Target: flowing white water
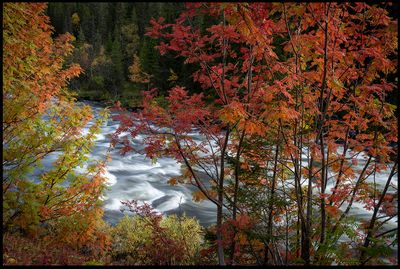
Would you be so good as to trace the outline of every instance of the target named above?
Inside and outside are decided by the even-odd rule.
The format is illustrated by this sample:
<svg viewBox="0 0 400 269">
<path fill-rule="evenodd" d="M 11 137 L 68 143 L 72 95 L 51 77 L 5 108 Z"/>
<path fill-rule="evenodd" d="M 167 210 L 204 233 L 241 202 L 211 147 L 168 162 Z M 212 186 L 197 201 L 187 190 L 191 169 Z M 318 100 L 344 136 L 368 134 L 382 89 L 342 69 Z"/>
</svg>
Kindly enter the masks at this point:
<svg viewBox="0 0 400 269">
<path fill-rule="evenodd" d="M 194 186 L 181 185 L 171 186 L 167 182 L 170 178 L 181 174 L 181 165 L 171 158 L 164 157 L 158 158 L 156 163 L 154 163 L 143 155 L 135 152 L 129 152 L 122 156 L 116 149 L 111 152 L 112 160 L 107 164 L 105 176 L 108 180 L 107 184 L 109 187 L 103 196 L 105 215 L 105 219 L 112 224 L 116 224 L 124 214 L 120 210 L 124 208 L 120 201 L 135 199 L 141 203 L 145 202 L 150 204 L 154 207 L 156 211 L 167 214 L 180 214 L 185 213 L 186 215 L 198 218 L 202 225 L 207 226 L 215 222 L 215 205 L 208 201 L 204 201 L 200 203 L 193 202 L 191 193 L 194 189 Z M 114 133 L 119 124 L 110 118 L 102 128 L 101 134 L 96 137 L 96 143 L 89 158 L 103 158 L 108 148 L 110 142 L 108 136 Z M 140 143 L 145 136 L 139 135 L 134 139 L 130 139 L 131 143 L 138 149 L 144 148 Z M 96 117 L 102 108 L 96 103 L 88 102 L 93 108 Z M 126 137 L 129 133 L 121 133 L 120 138 Z M 90 125 L 85 128 L 86 133 Z"/>
<path fill-rule="evenodd" d="M 157 211 L 167 214 L 180 214 L 184 212 L 189 216 L 193 216 L 199 219 L 200 223 L 204 226 L 208 226 L 216 222 L 216 209 L 214 204 L 208 201 L 204 201 L 200 203 L 193 202 L 191 194 L 195 187 L 191 186 L 179 184 L 175 186 L 171 186 L 167 182 L 170 178 L 181 174 L 181 165 L 171 158 L 161 157 L 154 163 L 143 155 L 135 152 L 129 152 L 122 156 L 117 150 L 113 150 L 111 154 L 112 160 L 107 164 L 105 176 L 107 180 L 108 189 L 103 196 L 105 215 L 105 219 L 112 224 L 116 224 L 124 214 L 120 211 L 123 207 L 120 201 L 133 199 L 142 202 L 150 203 Z M 110 119 L 102 126 L 102 130 L 100 134 L 96 136 L 96 142 L 94 147 L 91 152 L 90 159 L 99 159 L 104 157 L 110 142 L 108 136 L 114 133 L 119 123 Z M 360 219 L 368 219 L 372 215 L 372 211 L 367 210 L 360 204 L 355 202 L 350 213 Z M 375 179 L 382 189 L 388 177 L 389 172 L 385 171 L 376 175 Z M 43 161 L 44 169 L 51 166 L 57 155 L 56 153 L 50 155 Z M 145 136 L 139 135 L 134 139 L 130 139 L 134 147 L 138 149 L 142 149 L 141 141 Z M 96 118 L 102 108 L 98 103 L 92 102 L 84 102 L 92 106 Z M 357 157 L 358 162 L 357 167 L 361 167 L 365 162 L 366 157 L 361 154 Z M 392 219 L 389 223 L 390 228 L 397 227 L 397 217 Z M 191 135 L 199 142 L 201 142 L 201 135 L 194 133 Z M 391 180 L 397 186 L 397 176 Z M 83 130 L 86 134 L 91 124 L 90 124 Z M 120 138 L 129 135 L 128 133 L 121 133 Z M 302 162 L 306 164 L 307 160 L 304 155 Z M 329 192 L 332 184 L 327 186 L 327 192 Z M 77 171 L 82 170 L 86 168 L 77 168 Z"/>
</svg>

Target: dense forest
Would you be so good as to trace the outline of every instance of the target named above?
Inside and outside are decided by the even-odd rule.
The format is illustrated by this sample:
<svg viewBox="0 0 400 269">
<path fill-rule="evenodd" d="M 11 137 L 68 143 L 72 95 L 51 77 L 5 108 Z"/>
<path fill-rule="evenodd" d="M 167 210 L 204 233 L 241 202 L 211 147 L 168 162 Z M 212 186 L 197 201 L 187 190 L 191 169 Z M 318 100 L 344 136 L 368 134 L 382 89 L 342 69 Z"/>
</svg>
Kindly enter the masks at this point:
<svg viewBox="0 0 400 269">
<path fill-rule="evenodd" d="M 79 3 L 57 2 L 53 3 L 3 3 L 3 265 L 275 265 L 396 265 L 398 249 L 398 87 L 398 5 L 389 2 L 373 4 L 361 3 L 127 3 Z M 134 153 L 156 164 L 158 160 L 168 157 L 179 165 L 179 175 L 160 179 L 173 187 L 179 185 L 192 186 L 192 201 L 210 203 L 215 221 L 209 228 L 201 226 L 198 219 L 181 214 L 165 214 L 136 196 L 120 201 L 125 215 L 113 226 L 104 218 L 103 195 L 110 189 L 108 167 L 113 154 L 132 157 Z M 107 137 L 107 151 L 100 159 L 90 157 L 105 126 L 117 121 L 118 127 Z M 101 102 L 102 108 L 97 113 L 87 100 Z M 50 168 L 43 164 L 52 159 Z"/>
<path fill-rule="evenodd" d="M 166 23 L 172 23 L 184 9 L 184 3 L 178 2 L 148 2 L 86 3 L 50 2 L 46 11 L 54 28 L 54 35 L 69 33 L 73 34 L 76 39 L 73 43 L 75 48 L 73 54 L 67 61 L 77 63 L 86 71 L 71 82 L 70 88 L 78 92 L 78 98 L 101 101 L 119 100 L 123 106 L 133 108 L 141 105 L 141 91 L 153 87 L 160 89 L 160 96 L 164 96 L 172 85 L 176 84 L 185 86 L 190 92 L 200 92 L 201 85 L 192 80 L 191 75 L 199 65 L 184 64 L 184 59 L 166 55 L 160 55 L 156 48 L 157 44 L 155 40 L 145 35 L 151 18 L 163 17 Z M 218 22 L 216 18 L 202 13 L 191 22 L 204 33 L 208 27 Z M 397 5 L 389 6 L 385 6 L 390 16 L 394 17 L 398 9 Z M 389 103 L 397 104 L 396 94 L 390 93 Z M 282 55 L 279 46 L 275 51 L 278 55 Z M 148 77 L 152 79 L 147 84 Z M 276 43 L 284 40 L 277 39 Z"/>
<path fill-rule="evenodd" d="M 173 22 L 184 8 L 184 3 L 175 2 L 167 3 L 131 3 L 127 2 L 111 3 L 66 3 L 49 3 L 47 12 L 55 29 L 55 34 L 71 33 L 77 38 L 74 42 L 75 50 L 69 61 L 79 64 L 86 71 L 78 78 L 71 81 L 71 89 L 78 91 L 79 97 L 84 99 L 113 101 L 120 100 L 124 106 L 133 107 L 140 106 L 141 91 L 150 87 L 158 87 L 164 94 L 174 82 L 184 85 L 191 89 L 200 88 L 194 84 L 190 76 L 195 67 L 183 64 L 183 60 L 168 56 L 161 56 L 155 48 L 157 44 L 155 40 L 145 35 L 149 22 L 151 18 L 163 17 L 169 23 Z M 203 29 L 209 27 L 213 22 L 203 15 L 194 23 Z M 145 83 L 151 77 L 151 84 Z"/>
</svg>

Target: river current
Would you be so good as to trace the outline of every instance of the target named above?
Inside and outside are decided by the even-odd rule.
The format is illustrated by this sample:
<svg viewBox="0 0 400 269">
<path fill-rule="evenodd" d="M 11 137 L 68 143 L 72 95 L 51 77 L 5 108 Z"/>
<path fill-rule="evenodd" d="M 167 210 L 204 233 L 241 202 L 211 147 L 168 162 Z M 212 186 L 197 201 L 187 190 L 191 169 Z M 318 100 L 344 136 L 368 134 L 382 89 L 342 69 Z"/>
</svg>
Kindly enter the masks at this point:
<svg viewBox="0 0 400 269">
<path fill-rule="evenodd" d="M 152 205 L 156 211 L 165 214 L 187 214 L 185 216 L 196 217 L 202 226 L 208 226 L 216 222 L 216 213 L 215 205 L 209 201 L 197 202 L 192 201 L 192 193 L 196 188 L 193 186 L 180 184 L 173 186 L 167 183 L 170 178 L 181 174 L 181 164 L 176 162 L 173 158 L 161 157 L 154 163 L 143 154 L 133 152 L 129 152 L 122 156 L 118 150 L 112 150 L 111 155 L 112 159 L 107 165 L 105 176 L 107 179 L 108 190 L 105 192 L 103 205 L 105 214 L 105 220 L 112 224 L 116 224 L 124 215 L 128 211 L 120 212 L 123 207 L 120 201 L 135 199 L 141 203 L 145 202 Z M 106 152 L 110 143 L 108 136 L 114 133 L 120 123 L 112 120 L 110 115 L 109 121 L 102 128 L 101 134 L 97 135 L 96 142 L 91 154 L 90 158 L 104 158 Z M 134 139 L 129 139 L 135 149 L 143 149 L 142 140 L 144 135 L 139 135 Z M 90 102 L 96 117 L 99 111 L 103 108 L 96 103 Z M 196 140 L 200 141 L 201 137 L 197 134 L 192 134 Z M 124 138 L 127 134 L 121 134 L 119 138 Z M 84 132 L 90 127 L 90 123 L 85 129 Z"/>
<path fill-rule="evenodd" d="M 193 186 L 180 184 L 172 186 L 166 182 L 172 177 L 180 175 L 182 164 L 176 162 L 173 158 L 161 157 L 154 163 L 143 154 L 133 152 L 129 152 L 122 156 L 116 149 L 111 152 L 112 160 L 107 164 L 105 176 L 107 179 L 108 188 L 103 197 L 104 216 L 105 220 L 111 224 L 115 224 L 126 214 L 120 211 L 123 207 L 121 201 L 134 199 L 141 203 L 145 202 L 152 205 L 156 211 L 165 214 L 181 214 L 185 213 L 188 216 L 197 218 L 202 226 L 208 226 L 216 222 L 216 209 L 214 204 L 209 201 L 197 202 L 192 201 L 192 192 L 196 188 Z M 110 116 L 106 124 L 103 124 L 101 133 L 97 135 L 95 145 L 90 155 L 90 159 L 99 159 L 104 158 L 110 144 L 110 140 L 108 136 L 114 133 L 120 123 L 113 121 Z M 355 203 L 349 213 L 359 219 L 367 219 L 371 216 L 372 212 L 367 210 L 360 204 Z M 389 175 L 389 171 L 384 171 L 376 175 L 375 181 L 383 187 Z M 43 160 L 44 169 L 51 167 L 52 163 L 57 157 L 57 153 L 50 155 Z M 130 139 L 134 147 L 138 149 L 143 148 L 142 141 L 144 135 L 139 135 L 134 139 Z M 96 118 L 103 107 L 98 102 L 83 102 L 92 106 Z M 397 216 L 388 223 L 387 229 L 397 227 Z M 366 156 L 361 154 L 357 157 L 360 168 L 365 162 Z M 193 134 L 194 139 L 200 142 L 202 137 L 198 134 Z M 391 181 L 397 186 L 397 175 Z M 87 132 L 92 123 L 84 128 L 84 133 Z M 121 138 L 129 134 L 121 134 Z M 329 185 L 327 189 L 331 189 Z"/>
</svg>

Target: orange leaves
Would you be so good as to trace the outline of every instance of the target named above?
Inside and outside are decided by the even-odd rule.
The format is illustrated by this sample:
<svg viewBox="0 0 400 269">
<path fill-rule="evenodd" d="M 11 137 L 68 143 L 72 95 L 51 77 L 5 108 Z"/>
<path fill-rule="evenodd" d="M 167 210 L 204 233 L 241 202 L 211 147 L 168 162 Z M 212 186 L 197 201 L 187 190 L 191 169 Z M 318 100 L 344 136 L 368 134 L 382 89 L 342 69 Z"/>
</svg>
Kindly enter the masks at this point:
<svg viewBox="0 0 400 269">
<path fill-rule="evenodd" d="M 232 101 L 232 102 L 225 106 L 221 109 L 220 114 L 221 119 L 222 119 L 228 123 L 233 124 L 237 123 L 239 121 L 246 119 L 247 115 L 247 113 L 245 109 L 244 104 L 241 103 L 236 101 Z"/>
<path fill-rule="evenodd" d="M 301 114 L 297 111 L 293 109 L 283 106 L 280 107 L 281 112 L 280 115 L 281 119 L 288 120 L 295 120 L 299 118 L 300 118 Z"/>
<path fill-rule="evenodd" d="M 325 207 L 326 212 L 331 216 L 333 217 L 337 217 L 339 215 L 340 211 L 337 206 L 333 206 L 327 205 Z"/>
<path fill-rule="evenodd" d="M 227 18 L 230 23 L 235 26 L 238 32 L 243 36 L 245 40 L 251 44 L 256 44 L 261 45 L 268 44 L 267 40 L 267 36 L 260 31 L 264 30 L 264 31 L 269 29 L 262 29 L 255 24 L 256 23 L 251 17 L 251 13 L 248 7 L 248 4 L 239 3 L 234 6 L 232 4 L 230 10 L 231 15 L 228 15 Z M 269 47 L 264 47 L 269 51 L 270 51 Z M 258 48 L 258 46 L 255 47 Z"/>
<path fill-rule="evenodd" d="M 48 206 L 44 205 L 40 207 L 39 210 L 39 214 L 40 214 L 42 219 L 46 219 L 51 215 L 52 211 Z"/>
<path fill-rule="evenodd" d="M 171 185 L 172 186 L 173 186 L 177 185 L 178 181 L 177 178 L 172 177 L 172 178 L 169 179 L 167 183 Z"/>
<path fill-rule="evenodd" d="M 59 97 L 61 88 L 65 86 L 65 80 L 77 76 L 82 71 L 78 65 L 72 65 L 69 69 L 62 70 L 63 57 L 69 54 L 72 50 L 72 46 L 70 43 L 72 39 L 72 35 L 60 35 L 54 43 L 51 34 L 51 28 L 48 17 L 44 15 L 44 10 L 47 5 L 40 5 L 29 3 L 9 3 L 4 5 L 5 20 L 3 20 L 3 25 L 5 32 L 5 42 L 3 46 L 4 57 L 3 62 L 3 77 L 6 83 L 7 87 L 3 89 L 3 93 L 6 93 L 3 104 L 5 109 L 11 112 L 5 116 L 14 115 L 14 119 L 6 119 L 6 122 L 19 122 L 19 117 L 32 119 L 37 112 L 42 113 L 46 103 L 53 97 Z M 30 115 L 24 112 L 30 110 Z M 25 97 L 29 102 L 24 101 Z"/>
<path fill-rule="evenodd" d="M 136 125 L 121 120 L 122 124 L 135 135 L 142 131 L 152 137 L 146 140 L 148 154 L 167 154 L 188 166 L 197 167 L 204 164 L 211 177 L 219 172 L 218 163 L 225 162 L 225 168 L 239 165 L 239 178 L 238 207 L 243 212 L 260 211 L 255 202 L 263 203 L 272 201 L 275 222 L 282 222 L 283 210 L 295 216 L 299 209 L 308 210 L 306 206 L 324 200 L 327 216 L 337 218 L 341 213 L 338 205 L 350 200 L 355 187 L 355 180 L 360 173 L 356 157 L 348 161 L 339 151 L 340 143 L 346 143 L 347 153 L 351 155 L 369 148 L 369 154 L 378 156 L 381 163 L 387 162 L 390 151 L 387 144 L 396 139 L 394 108 L 386 105 L 383 98 L 395 88 L 376 75 L 394 70 L 393 55 L 397 55 L 386 27 L 389 21 L 384 13 L 381 28 L 374 29 L 374 34 L 363 29 L 370 18 L 366 15 L 364 27 L 356 22 L 362 13 L 371 11 L 371 7 L 366 4 L 354 14 L 348 12 L 349 6 L 332 4 L 330 11 L 324 4 L 274 4 L 272 9 L 266 4 L 249 3 L 229 4 L 213 3 L 194 5 L 173 24 L 152 20 L 149 35 L 160 38 L 159 49 L 161 53 L 171 53 L 184 58 L 184 63 L 197 63 L 199 67 L 192 76 L 207 96 L 193 95 L 181 86 L 170 89 L 164 108 L 154 101 L 155 93 L 146 95 L 143 112 L 134 114 L 144 122 Z M 210 26 L 205 34 L 188 21 L 201 12 L 205 14 L 222 18 L 220 23 Z M 217 144 L 217 153 L 205 149 L 204 145 L 198 145 L 190 136 L 194 129 L 199 130 L 208 142 Z M 359 190 L 355 194 L 354 200 L 370 206 L 370 187 L 358 184 Z M 253 225 L 248 215 L 239 215 L 235 221 L 228 224 L 239 229 L 247 229 Z M 314 189 L 333 185 L 332 194 L 313 192 L 308 196 L 304 182 L 309 177 Z M 224 194 L 233 195 L 234 180 L 227 175 L 224 184 Z M 250 202 L 245 202 L 251 187 L 255 192 L 268 190 L 266 197 L 251 197 Z M 200 185 L 186 168 L 184 177 L 194 185 Z M 236 237 L 239 246 L 248 244 L 244 235 L 239 232 Z M 199 190 L 193 193 L 193 200 L 200 201 L 207 197 Z M 233 230 L 226 227 L 225 235 L 228 241 L 234 239 Z M 284 206 L 278 205 L 283 186 L 283 193 L 288 194 Z M 288 184 L 293 177 L 302 182 L 296 187 Z M 215 187 L 220 179 L 216 176 L 207 182 Z M 166 140 L 164 134 L 157 134 L 161 129 L 169 132 L 170 138 Z M 279 62 L 273 57 L 272 50 L 279 51 Z M 370 165 L 365 171 L 364 178 L 373 172 Z M 172 186 L 178 183 L 178 178 L 171 178 L 169 182 Z M 320 218 L 320 210 L 313 210 L 313 217 Z M 268 195 L 273 185 L 275 193 L 270 200 Z M 229 150 L 221 152 L 225 140 Z M 281 235 L 277 224 L 272 232 Z M 147 126 L 149 121 L 158 127 L 153 129 Z M 309 201 L 293 197 L 306 195 Z M 271 148 L 280 149 L 275 157 Z M 322 31 L 327 18 L 327 33 Z M 272 38 L 276 43 L 276 49 L 271 44 Z M 228 20 L 223 22 L 222 11 Z M 388 211 L 391 215 L 393 210 L 388 206 Z M 324 50 L 324 40 L 328 40 Z M 224 141 L 224 133 L 229 133 Z M 310 253 L 316 250 L 311 247 Z M 271 180 L 272 174 L 276 181 Z"/>
<path fill-rule="evenodd" d="M 250 167 L 248 162 L 246 161 L 245 161 L 240 164 L 240 168 L 244 170 L 249 170 Z"/>
<path fill-rule="evenodd" d="M 238 233 L 235 238 L 235 241 L 240 245 L 244 246 L 247 242 L 247 236 L 241 233 Z"/>
<path fill-rule="evenodd" d="M 68 69 L 63 72 L 62 77 L 66 79 L 69 79 L 77 76 L 83 71 L 81 67 L 77 64 L 72 64 Z"/>
<path fill-rule="evenodd" d="M 261 136 L 265 135 L 265 129 L 264 125 L 259 123 L 259 122 L 248 121 L 243 125 L 245 126 L 245 130 L 246 134 L 253 135 L 257 135 Z"/>
<path fill-rule="evenodd" d="M 198 202 L 200 202 L 206 199 L 206 196 L 202 193 L 204 192 L 199 191 L 195 191 L 192 193 L 192 197 L 193 201 Z"/>
<path fill-rule="evenodd" d="M 249 216 L 246 214 L 241 214 L 239 215 L 238 215 L 236 220 L 237 226 L 240 229 L 247 229 L 251 227 L 253 225 L 251 220 Z"/>
</svg>

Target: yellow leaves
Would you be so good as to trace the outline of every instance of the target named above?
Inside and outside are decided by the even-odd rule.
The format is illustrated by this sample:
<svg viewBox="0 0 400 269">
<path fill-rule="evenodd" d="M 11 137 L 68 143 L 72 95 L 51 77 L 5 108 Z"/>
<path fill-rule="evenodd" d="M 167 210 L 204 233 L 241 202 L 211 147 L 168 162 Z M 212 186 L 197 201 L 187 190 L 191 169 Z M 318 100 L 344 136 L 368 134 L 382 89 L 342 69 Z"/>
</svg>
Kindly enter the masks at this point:
<svg viewBox="0 0 400 269">
<path fill-rule="evenodd" d="M 78 26 L 80 22 L 80 20 L 79 16 L 76 12 L 74 13 L 73 13 L 71 18 L 73 26 L 75 27 L 79 27 Z"/>
<path fill-rule="evenodd" d="M 132 65 L 128 68 L 130 74 L 129 78 L 132 82 L 141 83 L 148 83 L 151 77 L 152 76 L 142 71 L 142 69 L 139 57 L 135 53 Z"/>
<path fill-rule="evenodd" d="M 126 216 L 115 226 L 110 229 L 110 233 L 112 240 L 112 248 L 109 253 L 113 258 L 123 255 L 130 257 L 130 263 L 138 265 L 153 265 L 160 260 L 156 256 L 163 252 L 168 253 L 168 257 L 172 257 L 172 264 L 187 265 L 194 264 L 196 255 L 199 253 L 202 241 L 202 229 L 197 220 L 185 216 L 178 217 L 174 215 L 162 217 L 159 226 L 154 224 L 150 216 L 138 217 L 139 216 L 132 217 Z M 164 245 L 165 241 L 172 243 Z"/>
<path fill-rule="evenodd" d="M 73 37 L 69 34 L 61 35 L 56 39 L 52 39 L 51 27 L 44 13 L 46 6 L 27 3 L 16 4 L 6 4 L 3 10 L 11 20 L 2 23 L 8 33 L 7 40 L 3 45 L 4 56 L 3 77 L 7 83 L 3 91 L 3 121 L 5 125 L 3 137 L 3 163 L 18 160 L 16 168 L 9 168 L 5 173 L 9 182 L 19 180 L 18 195 L 4 195 L 9 212 L 21 211 L 19 218 L 14 224 L 24 228 L 37 225 L 39 221 L 49 218 L 55 220 L 69 217 L 77 212 L 84 214 L 89 210 L 96 209 L 98 200 L 104 188 L 103 183 L 104 179 L 95 173 L 101 174 L 100 165 L 84 176 L 75 174 L 74 169 L 88 160 L 87 155 L 100 128 L 106 119 L 106 112 L 100 116 L 90 128 L 88 134 L 82 137 L 81 131 L 94 116 L 89 106 L 81 107 L 76 104 L 75 96 L 66 89 L 67 80 L 80 74 L 82 70 L 79 65 L 73 64 L 65 68 L 65 56 L 72 52 L 73 47 L 71 43 Z M 34 177 L 35 184 L 25 179 L 28 173 L 39 166 L 41 157 L 55 151 L 60 153 L 50 170 Z"/>
<path fill-rule="evenodd" d="M 265 246 L 264 245 L 260 240 L 256 239 L 252 239 L 251 241 L 251 245 L 252 245 L 254 250 L 257 251 L 263 251 Z"/>
<path fill-rule="evenodd" d="M 246 235 L 242 233 L 239 233 L 237 234 L 235 239 L 237 243 L 243 246 L 247 243 L 247 237 Z"/>
<path fill-rule="evenodd" d="M 169 70 L 171 74 L 168 79 L 167 81 L 169 81 L 174 82 L 178 80 L 178 76 L 172 69 L 171 67 Z"/>
<path fill-rule="evenodd" d="M 305 71 L 307 68 L 307 63 L 305 62 L 301 62 L 300 67 L 301 71 Z"/>
<path fill-rule="evenodd" d="M 52 238 L 61 243 L 65 243 L 75 248 L 79 248 L 85 246 L 90 248 L 99 255 L 106 250 L 110 244 L 109 227 L 102 218 L 103 214 L 103 210 L 99 207 L 92 209 L 62 217 L 56 221 L 52 220 L 50 224 L 54 227 L 53 229 Z"/>
</svg>

